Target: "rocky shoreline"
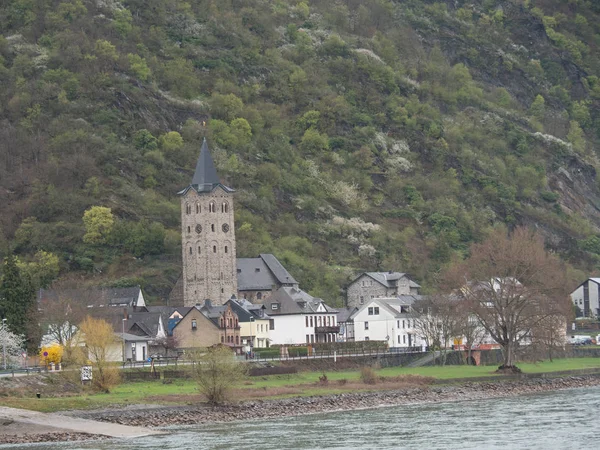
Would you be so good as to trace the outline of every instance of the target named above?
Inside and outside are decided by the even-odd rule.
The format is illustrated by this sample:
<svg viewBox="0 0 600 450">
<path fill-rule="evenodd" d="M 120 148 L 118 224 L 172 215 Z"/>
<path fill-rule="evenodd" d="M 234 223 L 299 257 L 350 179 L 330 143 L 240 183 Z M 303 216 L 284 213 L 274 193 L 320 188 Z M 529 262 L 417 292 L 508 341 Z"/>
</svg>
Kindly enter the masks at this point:
<svg viewBox="0 0 600 450">
<path fill-rule="evenodd" d="M 269 400 L 248 401 L 241 403 L 215 407 L 201 405 L 175 406 L 135 405 L 98 410 L 84 411 L 64 411 L 62 415 L 88 419 L 124 425 L 162 428 L 176 426 L 221 423 L 254 419 L 274 419 L 293 416 L 357 410 L 391 406 L 458 401 L 466 401 L 518 396 L 558 390 L 600 386 L 600 373 L 588 375 L 515 379 L 496 381 L 475 381 L 452 384 L 451 380 L 446 384 L 410 387 L 392 390 L 376 390 L 369 392 L 351 392 L 339 394 Z M 5 433 L 0 433 L 0 444 L 13 444 L 106 439 L 102 436 L 57 430 L 39 430 L 35 432 L 25 427 L 9 431 Z"/>
<path fill-rule="evenodd" d="M 218 423 L 252 419 L 271 419 L 301 415 L 374 408 L 378 407 L 438 402 L 461 401 L 517 396 L 557 390 L 595 386 L 600 385 L 600 374 L 598 375 L 570 376 L 557 378 L 533 378 L 495 382 L 466 382 L 454 385 L 434 385 L 389 391 L 358 392 L 309 397 L 300 397 L 274 400 L 250 401 L 238 404 L 215 407 L 199 406 L 129 408 L 84 412 L 78 411 L 77 415 L 81 417 L 126 425 L 156 427 Z"/>
</svg>

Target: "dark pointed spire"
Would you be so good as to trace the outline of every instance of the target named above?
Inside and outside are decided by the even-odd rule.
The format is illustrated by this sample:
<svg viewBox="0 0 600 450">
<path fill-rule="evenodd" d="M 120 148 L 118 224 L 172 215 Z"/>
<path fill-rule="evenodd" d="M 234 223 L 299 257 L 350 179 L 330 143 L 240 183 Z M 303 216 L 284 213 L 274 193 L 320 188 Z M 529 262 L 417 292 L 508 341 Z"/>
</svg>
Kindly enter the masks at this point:
<svg viewBox="0 0 600 450">
<path fill-rule="evenodd" d="M 211 191 L 213 186 L 220 183 L 214 163 L 209 151 L 206 139 L 204 137 L 201 148 L 200 155 L 198 159 L 194 175 L 191 183 L 198 191 L 202 191 L 205 185 Z"/>
<path fill-rule="evenodd" d="M 206 139 L 204 137 L 200 153 L 196 166 L 195 172 L 189 187 L 179 193 L 183 194 L 192 188 L 199 192 L 211 192 L 215 187 L 219 185 L 229 192 L 233 192 L 233 190 L 221 184 L 211 155 L 207 143 Z"/>
</svg>

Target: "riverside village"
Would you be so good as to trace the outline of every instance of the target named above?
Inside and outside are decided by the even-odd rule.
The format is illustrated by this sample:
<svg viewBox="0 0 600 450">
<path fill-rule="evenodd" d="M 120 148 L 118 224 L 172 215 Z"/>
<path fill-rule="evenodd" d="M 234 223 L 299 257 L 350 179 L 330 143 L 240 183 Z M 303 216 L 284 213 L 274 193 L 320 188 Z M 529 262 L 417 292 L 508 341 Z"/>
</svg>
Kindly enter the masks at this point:
<svg viewBox="0 0 600 450">
<path fill-rule="evenodd" d="M 157 439 L 165 426 L 276 418 L 282 416 L 423 402 L 517 396 L 548 390 L 598 385 L 599 380 L 597 340 L 590 325 L 600 313 L 600 278 L 585 279 L 571 294 L 567 310 L 559 297 L 548 301 L 542 288 L 531 291 L 507 271 L 484 279 L 466 280 L 448 294 L 421 295 L 421 286 L 399 269 L 358 273 L 345 287 L 345 305 L 335 307 L 303 290 L 302 283 L 271 253 L 261 253 L 253 258 L 236 258 L 235 190 L 221 182 L 207 142 L 204 138 L 191 183 L 179 191 L 181 211 L 182 272 L 164 305 L 148 305 L 141 287 L 76 289 L 39 289 L 36 306 L 43 316 L 55 318 L 46 330 L 39 355 L 33 358 L 6 351 L 7 339 L 4 335 L 4 370 L 0 386 L 9 401 L 0 406 L 0 443 L 17 443 L 144 437 Z M 526 298 L 531 305 L 520 304 L 518 311 L 529 319 L 511 330 L 499 304 L 509 310 L 511 302 L 519 303 Z M 573 373 L 568 364 L 544 365 L 541 379 L 534 374 L 541 371 L 533 362 L 553 355 L 561 361 L 585 361 Z M 433 388 L 437 376 L 463 385 L 466 391 L 443 385 Z M 110 397 L 121 388 L 130 393 L 123 400 Z M 514 364 L 518 359 L 520 367 L 534 367 L 533 373 L 524 373 Z M 102 395 L 117 403 L 105 410 Z M 105 392 L 82 398 L 89 388 Z M 152 406 L 128 409 L 141 402 Z M 479 368 L 479 372 L 465 372 L 463 368 Z M 504 334 L 489 323 L 499 323 Z M 171 404 L 184 403 L 184 410 Z"/>
</svg>

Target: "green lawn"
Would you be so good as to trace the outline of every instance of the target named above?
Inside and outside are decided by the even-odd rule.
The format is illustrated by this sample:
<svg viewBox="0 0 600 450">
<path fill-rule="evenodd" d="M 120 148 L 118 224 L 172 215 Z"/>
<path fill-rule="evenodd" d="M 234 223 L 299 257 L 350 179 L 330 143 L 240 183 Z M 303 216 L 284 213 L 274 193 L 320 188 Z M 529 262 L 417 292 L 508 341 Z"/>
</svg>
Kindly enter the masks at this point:
<svg viewBox="0 0 600 450">
<path fill-rule="evenodd" d="M 73 409 L 89 409 L 106 407 L 114 404 L 157 403 L 156 396 L 161 397 L 158 403 L 163 404 L 190 402 L 189 396 L 198 393 L 195 382 L 191 380 L 177 380 L 169 384 L 153 381 L 124 383 L 117 387 L 109 394 L 90 393 L 58 398 L 51 398 L 52 393 L 42 391 L 42 398 L 20 397 L 0 397 L 0 405 L 48 412 Z M 254 392 L 264 394 L 273 391 L 272 397 L 287 397 L 299 395 L 310 395 L 331 394 L 344 391 L 332 383 L 324 386 L 317 383 L 323 372 L 304 372 L 290 375 L 278 375 L 249 378 L 236 387 L 247 391 L 251 397 Z M 381 377 L 395 377 L 403 375 L 419 375 L 449 381 L 462 378 L 494 376 L 495 366 L 436 366 L 432 367 L 407 368 L 399 367 L 387 368 L 376 371 Z M 522 363 L 518 366 L 526 373 L 546 373 L 593 368 L 600 368 L 600 358 L 585 358 L 561 359 L 552 362 L 546 361 L 534 364 L 530 363 Z M 360 377 L 360 371 L 325 372 L 329 381 L 334 382 L 344 379 L 349 382 L 358 381 Z M 280 388 L 295 389 L 297 393 L 278 393 L 276 388 Z M 364 390 L 370 390 L 374 387 L 365 385 Z M 170 402 L 168 396 L 178 396 Z"/>
</svg>

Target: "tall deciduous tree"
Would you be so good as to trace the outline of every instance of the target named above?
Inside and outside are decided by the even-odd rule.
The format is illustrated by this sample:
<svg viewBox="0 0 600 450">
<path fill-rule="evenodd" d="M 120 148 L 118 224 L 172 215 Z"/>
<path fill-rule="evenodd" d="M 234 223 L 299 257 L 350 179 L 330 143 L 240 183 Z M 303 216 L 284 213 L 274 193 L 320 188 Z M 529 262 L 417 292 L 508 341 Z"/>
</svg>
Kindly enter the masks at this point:
<svg viewBox="0 0 600 450">
<path fill-rule="evenodd" d="M 524 227 L 519 227 L 511 235 L 502 230 L 494 231 L 487 240 L 471 247 L 470 256 L 464 261 L 449 269 L 445 275 L 446 287 L 468 303 L 471 312 L 495 341 L 502 346 L 504 359 L 501 369 L 515 369 L 515 352 L 520 344 L 534 343 L 547 333 L 540 332 L 540 327 L 551 327 L 565 330 L 566 320 L 570 305 L 568 297 L 569 288 L 565 268 L 558 258 L 545 250 L 542 236 Z"/>
</svg>

